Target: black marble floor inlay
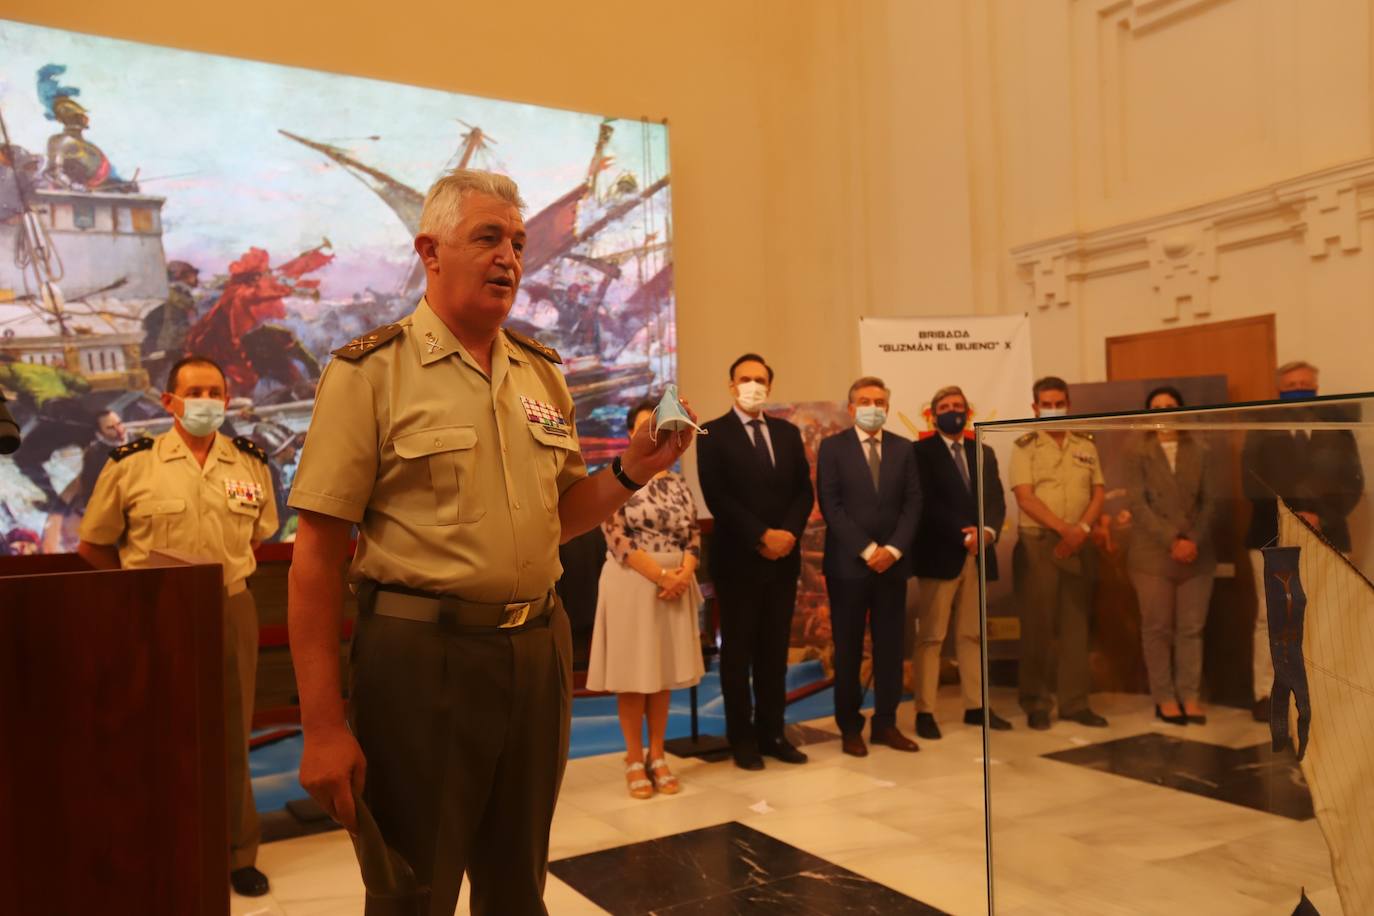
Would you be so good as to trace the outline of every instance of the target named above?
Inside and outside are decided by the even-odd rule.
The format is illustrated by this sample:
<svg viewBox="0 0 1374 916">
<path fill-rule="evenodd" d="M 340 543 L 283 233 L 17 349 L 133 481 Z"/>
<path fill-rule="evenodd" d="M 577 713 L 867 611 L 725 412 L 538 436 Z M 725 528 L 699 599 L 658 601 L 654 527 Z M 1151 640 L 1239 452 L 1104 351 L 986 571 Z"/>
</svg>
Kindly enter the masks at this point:
<svg viewBox="0 0 1374 916">
<path fill-rule="evenodd" d="M 553 874 L 614 916 L 646 916 L 650 914 L 800 914 L 804 916 L 827 916 L 831 914 L 940 914 L 939 910 L 735 821 L 689 832 L 555 861 L 549 866 Z"/>
<path fill-rule="evenodd" d="M 1153 732 L 1044 755 L 1050 759 L 1070 763 L 1243 806 L 1297 820 L 1305 820 L 1314 817 L 1311 796 L 1292 750 L 1273 752 L 1268 744 L 1235 749 Z"/>
</svg>

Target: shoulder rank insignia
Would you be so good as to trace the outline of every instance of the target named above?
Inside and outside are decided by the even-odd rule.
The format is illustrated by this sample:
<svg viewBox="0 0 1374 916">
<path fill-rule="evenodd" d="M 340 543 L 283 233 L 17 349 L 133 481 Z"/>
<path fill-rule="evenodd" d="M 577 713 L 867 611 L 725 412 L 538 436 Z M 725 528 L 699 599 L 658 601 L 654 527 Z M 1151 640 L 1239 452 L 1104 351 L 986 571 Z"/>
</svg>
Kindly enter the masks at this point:
<svg viewBox="0 0 1374 916">
<path fill-rule="evenodd" d="M 350 360 L 357 360 L 392 340 L 402 332 L 403 326 L 399 324 L 389 324 L 365 333 L 356 337 L 345 345 L 332 351 L 333 355 Z"/>
<path fill-rule="evenodd" d="M 246 436 L 239 436 L 232 439 L 233 445 L 241 451 L 257 459 L 265 464 L 269 464 L 269 458 L 265 450 Z"/>
<path fill-rule="evenodd" d="M 1016 439 L 1014 444 L 1017 446 L 1024 446 L 1028 445 L 1035 440 L 1037 433 L 1033 432 L 1029 432 Z"/>
<path fill-rule="evenodd" d="M 1094 434 L 1090 432 L 1080 431 L 1073 431 L 1072 435 L 1075 435 L 1089 441 L 1094 441 Z"/>
<path fill-rule="evenodd" d="M 514 342 L 534 352 L 548 361 L 555 364 L 562 364 L 562 360 L 557 351 L 532 338 L 507 328 L 504 333 Z"/>
<path fill-rule="evenodd" d="M 112 461 L 118 462 L 131 455 L 141 451 L 151 449 L 154 443 L 152 438 L 144 436 L 111 450 L 109 457 Z"/>
</svg>

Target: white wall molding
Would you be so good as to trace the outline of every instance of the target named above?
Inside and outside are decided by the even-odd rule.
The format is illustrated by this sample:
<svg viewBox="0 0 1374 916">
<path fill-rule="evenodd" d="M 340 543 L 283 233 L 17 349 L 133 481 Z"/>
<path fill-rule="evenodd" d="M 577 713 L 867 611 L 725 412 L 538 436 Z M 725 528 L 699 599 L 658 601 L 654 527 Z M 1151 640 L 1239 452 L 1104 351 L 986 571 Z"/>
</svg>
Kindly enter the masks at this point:
<svg viewBox="0 0 1374 916">
<path fill-rule="evenodd" d="M 1373 157 L 1278 182 L 1208 203 L 1086 232 L 1057 236 L 1013 247 L 1009 253 L 1021 280 L 1029 286 L 1031 299 L 1041 311 L 1073 305 L 1076 291 L 1083 281 L 1125 271 L 1148 270 L 1159 316 L 1164 321 L 1176 321 L 1185 310 L 1196 316 L 1210 315 L 1210 288 L 1221 276 L 1219 254 L 1231 249 L 1301 238 L 1310 258 L 1320 263 L 1332 251 L 1353 252 L 1362 249 L 1361 219 L 1374 218 L 1374 161 Z"/>
</svg>

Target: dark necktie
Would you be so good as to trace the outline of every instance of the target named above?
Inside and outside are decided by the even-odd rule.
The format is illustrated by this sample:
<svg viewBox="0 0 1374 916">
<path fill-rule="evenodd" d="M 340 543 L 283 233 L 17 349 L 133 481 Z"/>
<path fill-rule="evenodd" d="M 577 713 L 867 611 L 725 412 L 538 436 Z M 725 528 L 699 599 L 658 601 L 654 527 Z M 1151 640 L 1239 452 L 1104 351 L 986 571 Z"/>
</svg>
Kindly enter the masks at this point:
<svg viewBox="0 0 1374 916">
<path fill-rule="evenodd" d="M 866 442 L 868 449 L 868 463 L 873 484 L 876 492 L 880 487 L 880 465 L 881 461 L 878 449 L 878 441 L 876 437 L 869 437 Z"/>
<path fill-rule="evenodd" d="M 961 441 L 951 446 L 952 455 L 965 485 L 971 492 L 971 479 L 965 458 L 963 445 Z"/>
<path fill-rule="evenodd" d="M 751 428 L 754 445 L 760 460 L 765 468 L 773 469 L 773 462 L 764 433 L 762 420 L 755 419 L 748 422 Z"/>
</svg>

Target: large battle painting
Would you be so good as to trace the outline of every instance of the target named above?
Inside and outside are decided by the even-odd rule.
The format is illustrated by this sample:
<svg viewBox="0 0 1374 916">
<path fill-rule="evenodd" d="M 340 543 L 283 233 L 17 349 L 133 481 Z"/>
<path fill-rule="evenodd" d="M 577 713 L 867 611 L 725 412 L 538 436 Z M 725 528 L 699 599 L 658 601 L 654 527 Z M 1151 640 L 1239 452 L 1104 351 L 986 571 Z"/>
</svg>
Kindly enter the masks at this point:
<svg viewBox="0 0 1374 916">
<path fill-rule="evenodd" d="M 0 21 L 0 385 L 24 434 L 20 451 L 0 461 L 0 552 L 71 551 L 86 498 L 111 448 L 134 436 L 158 434 L 170 424 L 156 400 L 170 366 L 187 352 L 208 355 L 225 366 L 233 398 L 224 433 L 253 437 L 268 453 L 282 509 L 311 409 L 314 387 L 330 351 L 354 336 L 408 313 L 423 292 L 424 274 L 411 247 L 427 186 L 448 168 L 467 166 L 504 172 L 518 180 L 528 205 L 524 281 L 509 323 L 561 351 L 584 453 L 593 467 L 622 448 L 624 408 L 676 376 L 667 127 L 122 42 Z M 294 521 L 285 511 L 281 540 L 293 537 Z"/>
</svg>

